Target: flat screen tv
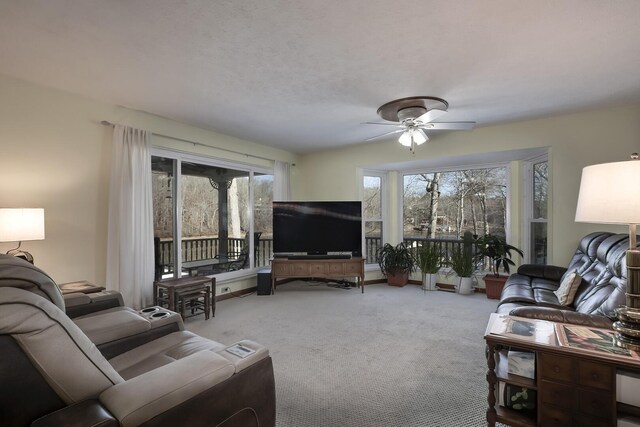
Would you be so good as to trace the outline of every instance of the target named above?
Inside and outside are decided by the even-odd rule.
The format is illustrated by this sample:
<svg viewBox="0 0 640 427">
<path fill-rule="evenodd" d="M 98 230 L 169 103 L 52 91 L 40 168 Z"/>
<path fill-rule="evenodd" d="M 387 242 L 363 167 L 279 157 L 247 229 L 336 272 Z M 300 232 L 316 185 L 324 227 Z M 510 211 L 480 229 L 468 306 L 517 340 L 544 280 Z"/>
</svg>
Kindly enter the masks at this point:
<svg viewBox="0 0 640 427">
<path fill-rule="evenodd" d="M 335 253 L 349 253 L 353 256 L 358 257 L 362 256 L 362 213 L 360 201 L 330 201 L 290 202 L 273 202 L 273 248 L 274 254 L 295 254 L 302 253 L 310 255 L 321 255 Z"/>
</svg>

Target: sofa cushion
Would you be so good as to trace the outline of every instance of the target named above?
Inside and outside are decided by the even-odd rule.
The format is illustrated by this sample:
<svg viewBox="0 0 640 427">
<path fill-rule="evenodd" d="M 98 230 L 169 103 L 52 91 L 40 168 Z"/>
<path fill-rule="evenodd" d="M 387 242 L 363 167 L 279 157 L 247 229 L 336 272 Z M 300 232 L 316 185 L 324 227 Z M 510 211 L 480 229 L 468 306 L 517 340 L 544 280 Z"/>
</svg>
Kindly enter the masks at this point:
<svg viewBox="0 0 640 427">
<path fill-rule="evenodd" d="M 565 275 L 563 279 L 560 284 L 560 286 L 554 293 L 558 299 L 559 303 L 564 306 L 569 305 L 573 302 L 576 293 L 579 285 L 581 284 L 582 278 L 577 272 L 574 271 L 569 274 Z"/>
<path fill-rule="evenodd" d="M 595 232 L 587 235 L 581 239 L 575 252 L 568 265 L 567 270 L 572 271 L 577 271 L 581 274 L 589 268 L 596 259 L 597 251 L 601 243 L 606 239 L 614 235 L 613 233 L 607 232 Z"/>
</svg>

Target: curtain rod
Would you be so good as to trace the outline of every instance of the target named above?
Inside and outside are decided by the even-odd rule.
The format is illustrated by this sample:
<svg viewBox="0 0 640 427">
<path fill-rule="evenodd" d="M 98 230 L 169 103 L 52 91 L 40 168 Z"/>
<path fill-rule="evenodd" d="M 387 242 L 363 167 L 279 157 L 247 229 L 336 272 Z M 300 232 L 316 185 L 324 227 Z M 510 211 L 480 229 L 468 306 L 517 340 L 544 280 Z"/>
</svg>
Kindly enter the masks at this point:
<svg viewBox="0 0 640 427">
<path fill-rule="evenodd" d="M 270 161 L 275 161 L 275 159 L 245 153 L 238 151 L 210 145 L 195 141 L 189 140 L 155 132 L 151 132 L 151 134 L 157 136 L 167 138 L 186 143 L 205 147 L 223 151 L 254 158 Z M 115 126 L 115 124 L 105 120 L 104 120 L 99 123 L 106 126 Z"/>
</svg>

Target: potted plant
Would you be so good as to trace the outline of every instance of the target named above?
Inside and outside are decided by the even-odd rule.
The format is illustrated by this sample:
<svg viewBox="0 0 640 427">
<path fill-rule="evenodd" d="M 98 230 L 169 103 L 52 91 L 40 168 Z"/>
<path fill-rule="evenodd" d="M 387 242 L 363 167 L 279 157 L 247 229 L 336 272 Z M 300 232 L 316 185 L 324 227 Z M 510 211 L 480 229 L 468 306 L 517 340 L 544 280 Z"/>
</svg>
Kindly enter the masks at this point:
<svg viewBox="0 0 640 427">
<path fill-rule="evenodd" d="M 491 273 L 484 276 L 487 297 L 491 299 L 497 299 L 500 297 L 502 290 L 510 272 L 510 267 L 515 265 L 512 259 L 513 251 L 522 257 L 523 253 L 520 249 L 507 243 L 504 237 L 489 234 L 485 234 L 475 240 L 476 252 L 475 259 L 478 263 L 489 257 L 491 264 Z M 502 268 L 506 275 L 500 275 L 500 266 Z"/>
<path fill-rule="evenodd" d="M 457 292 L 461 294 L 469 294 L 473 292 L 472 286 L 473 282 L 472 278 L 474 271 L 474 265 L 473 258 L 470 251 L 463 248 L 459 248 L 454 250 L 449 258 L 448 263 L 452 270 L 457 275 L 458 281 L 456 288 Z"/>
<path fill-rule="evenodd" d="M 382 273 L 387 279 L 388 284 L 392 286 L 405 286 L 408 282 L 409 274 L 415 270 L 416 262 L 411 250 L 409 250 L 403 242 L 395 246 L 388 243 L 377 250 L 376 257 Z"/>
<path fill-rule="evenodd" d="M 420 247 L 417 249 L 416 258 L 417 264 L 422 273 L 422 289 L 426 291 L 436 290 L 436 285 L 438 273 L 442 265 L 442 259 L 443 255 L 441 247 L 432 242 L 425 242 L 425 245 Z"/>
</svg>

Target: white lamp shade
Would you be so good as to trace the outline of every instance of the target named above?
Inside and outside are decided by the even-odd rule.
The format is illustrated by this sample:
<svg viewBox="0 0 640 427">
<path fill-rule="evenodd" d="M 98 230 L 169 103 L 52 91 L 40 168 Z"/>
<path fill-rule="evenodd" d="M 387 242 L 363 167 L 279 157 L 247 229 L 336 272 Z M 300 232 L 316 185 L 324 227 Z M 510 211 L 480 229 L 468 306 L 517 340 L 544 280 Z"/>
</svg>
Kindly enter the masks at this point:
<svg viewBox="0 0 640 427">
<path fill-rule="evenodd" d="M 14 208 L 0 208 L 0 242 L 26 241 L 33 240 L 43 240 L 45 237 L 44 214 L 44 209 L 40 208 L 30 208 L 26 209 Z"/>
<path fill-rule="evenodd" d="M 410 132 L 408 131 L 406 131 L 402 133 L 398 140 L 401 145 L 409 147 L 411 146 L 412 137 Z"/>
<path fill-rule="evenodd" d="M 413 132 L 413 137 L 414 141 L 417 145 L 421 145 L 422 144 L 428 140 L 428 138 L 424 131 L 422 129 L 418 129 Z"/>
<path fill-rule="evenodd" d="M 575 220 L 579 222 L 614 224 L 640 224 L 640 159 L 622 162 L 608 163 L 590 166 L 583 169 L 577 206 Z"/>
</svg>

